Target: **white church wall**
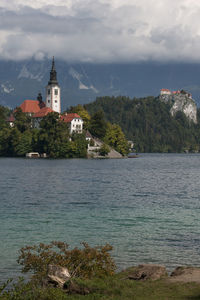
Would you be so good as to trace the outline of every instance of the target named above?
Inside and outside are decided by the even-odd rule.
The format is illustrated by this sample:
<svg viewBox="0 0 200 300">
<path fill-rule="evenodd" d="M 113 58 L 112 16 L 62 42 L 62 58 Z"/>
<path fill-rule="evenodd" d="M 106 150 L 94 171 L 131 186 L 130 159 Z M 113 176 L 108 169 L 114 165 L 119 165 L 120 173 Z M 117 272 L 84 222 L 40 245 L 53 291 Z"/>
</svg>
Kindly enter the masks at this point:
<svg viewBox="0 0 200 300">
<path fill-rule="evenodd" d="M 48 85 L 46 88 L 46 106 L 50 108 L 56 112 L 61 113 L 61 98 L 60 87 L 56 85 Z"/>
</svg>

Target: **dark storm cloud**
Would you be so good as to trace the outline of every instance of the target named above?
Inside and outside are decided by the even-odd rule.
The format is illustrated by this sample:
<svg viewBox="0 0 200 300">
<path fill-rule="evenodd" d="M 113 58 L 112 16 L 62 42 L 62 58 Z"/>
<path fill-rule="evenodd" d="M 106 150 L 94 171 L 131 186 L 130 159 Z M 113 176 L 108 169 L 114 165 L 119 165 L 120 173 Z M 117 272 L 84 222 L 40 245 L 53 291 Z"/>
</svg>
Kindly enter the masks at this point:
<svg viewBox="0 0 200 300">
<path fill-rule="evenodd" d="M 176 60 L 192 61 L 200 59 L 200 23 L 199 19 L 200 3 L 196 0 L 179 0 L 175 1 L 169 0 L 162 1 L 154 0 L 109 0 L 54 0 L 37 0 L 30 2 L 26 0 L 3 0 L 0 4 L 0 58 L 7 59 L 23 59 L 35 56 L 40 58 L 55 55 L 66 60 L 72 60 L 98 62 L 155 60 L 159 61 Z"/>
</svg>

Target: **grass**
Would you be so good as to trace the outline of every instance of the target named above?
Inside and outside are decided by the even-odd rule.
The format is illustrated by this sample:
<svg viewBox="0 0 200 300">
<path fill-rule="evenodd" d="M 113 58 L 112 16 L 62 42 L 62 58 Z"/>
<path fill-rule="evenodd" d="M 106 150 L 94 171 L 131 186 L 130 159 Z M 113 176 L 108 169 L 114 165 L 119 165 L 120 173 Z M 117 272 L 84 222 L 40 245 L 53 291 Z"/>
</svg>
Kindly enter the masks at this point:
<svg viewBox="0 0 200 300">
<path fill-rule="evenodd" d="M 165 279 L 152 282 L 151 281 L 141 282 L 125 279 L 126 273 L 122 272 L 111 277 L 107 277 L 103 279 L 83 280 L 77 280 L 79 286 L 86 287 L 90 290 L 90 294 L 86 295 L 69 295 L 65 292 L 57 288 L 41 288 L 34 285 L 30 282 L 26 283 L 20 281 L 14 286 L 12 290 L 0 293 L 0 300 L 66 300 L 131 300 L 165 300 L 169 299 L 182 300 L 195 300 L 200 299 L 200 285 L 193 283 L 170 283 Z"/>
</svg>

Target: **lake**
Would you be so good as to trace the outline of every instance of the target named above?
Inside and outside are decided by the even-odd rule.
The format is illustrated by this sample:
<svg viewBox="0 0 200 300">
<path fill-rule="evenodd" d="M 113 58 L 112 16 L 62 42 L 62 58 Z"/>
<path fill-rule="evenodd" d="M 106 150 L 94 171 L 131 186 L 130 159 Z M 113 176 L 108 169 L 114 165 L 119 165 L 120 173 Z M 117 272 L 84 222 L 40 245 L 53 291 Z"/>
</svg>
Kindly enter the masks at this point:
<svg viewBox="0 0 200 300">
<path fill-rule="evenodd" d="M 82 159 L 60 160 L 0 158 L 0 235 L 1 239 L 0 248 L 0 280 L 4 281 L 6 278 L 18 276 L 20 269 L 16 262 L 20 247 L 41 242 L 47 243 L 53 240 L 65 241 L 73 247 L 79 246 L 81 241 L 85 241 L 94 246 L 109 243 L 114 246 L 113 255 L 119 269 L 141 263 L 157 263 L 166 265 L 169 271 L 179 265 L 189 265 L 200 266 L 200 154 L 142 154 L 139 158 L 133 159 L 109 160 L 90 160 Z"/>
</svg>

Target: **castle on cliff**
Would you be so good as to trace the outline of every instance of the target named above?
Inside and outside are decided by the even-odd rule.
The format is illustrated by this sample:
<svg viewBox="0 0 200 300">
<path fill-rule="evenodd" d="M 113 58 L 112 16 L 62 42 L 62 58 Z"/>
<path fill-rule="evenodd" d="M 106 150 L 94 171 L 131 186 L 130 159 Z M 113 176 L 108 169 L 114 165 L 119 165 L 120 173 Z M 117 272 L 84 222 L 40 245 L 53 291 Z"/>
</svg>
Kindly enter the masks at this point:
<svg viewBox="0 0 200 300">
<path fill-rule="evenodd" d="M 184 91 L 183 90 L 181 91 L 179 90 L 175 91 L 171 91 L 168 89 L 161 89 L 160 92 L 161 97 L 163 95 L 174 95 L 185 94 L 187 97 L 192 99 L 192 94 Z"/>
<path fill-rule="evenodd" d="M 161 89 L 159 99 L 164 102 L 170 104 L 171 107 L 170 110 L 171 115 L 174 116 L 179 111 L 183 112 L 188 119 L 196 124 L 197 124 L 197 106 L 195 102 L 192 98 L 192 94 L 184 90 L 171 91 L 168 89 Z"/>
</svg>

